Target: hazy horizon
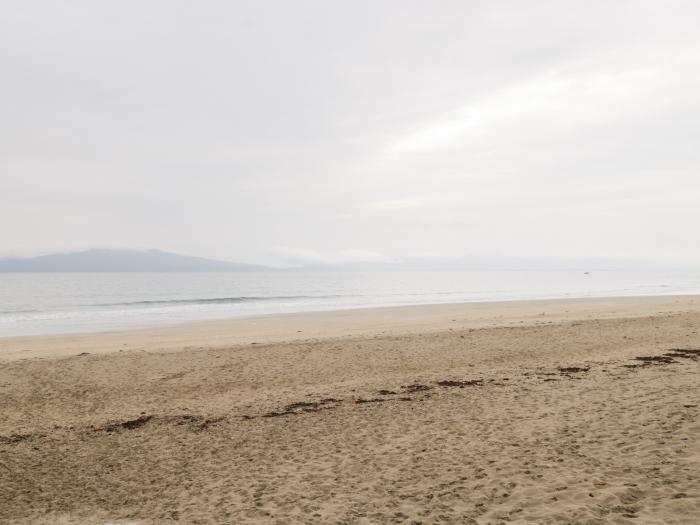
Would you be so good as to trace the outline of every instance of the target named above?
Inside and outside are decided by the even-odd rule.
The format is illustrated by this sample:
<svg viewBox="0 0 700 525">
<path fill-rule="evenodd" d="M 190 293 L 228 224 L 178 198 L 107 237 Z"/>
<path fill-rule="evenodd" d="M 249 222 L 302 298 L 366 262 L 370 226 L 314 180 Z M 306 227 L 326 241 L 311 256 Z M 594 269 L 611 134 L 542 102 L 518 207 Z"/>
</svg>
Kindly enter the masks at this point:
<svg viewBox="0 0 700 525">
<path fill-rule="evenodd" d="M 461 257 L 449 258 L 427 257 L 397 257 L 388 261 L 312 262 L 301 264 L 271 265 L 259 265 L 251 264 L 241 257 L 235 260 L 213 259 L 186 254 L 180 254 L 154 249 L 120 249 L 98 248 L 25 257 L 0 257 L 0 273 L 15 272 L 166 272 L 230 272 L 283 271 L 288 270 L 361 272 L 384 271 L 438 271 L 536 271 L 672 271 L 685 272 L 697 270 L 692 264 L 681 264 L 673 265 L 652 260 L 643 261 L 624 259 L 587 258 L 563 259 L 550 258 L 546 259 L 515 257 L 490 254 L 471 254 Z"/>
<path fill-rule="evenodd" d="M 523 2 L 231 2 L 209 1 L 201 3 L 76 1 L 67 4 L 7 2 L 0 18 L 0 55 L 3 129 L 0 150 L 0 257 L 28 256 L 93 248 L 156 249 L 211 259 L 278 266 L 391 262 L 408 258 L 451 260 L 482 255 L 539 260 L 615 260 L 685 267 L 700 264 L 700 243 L 693 241 L 700 214 L 700 150 L 696 145 L 700 124 L 700 63 L 699 4 L 685 1 Z"/>
</svg>

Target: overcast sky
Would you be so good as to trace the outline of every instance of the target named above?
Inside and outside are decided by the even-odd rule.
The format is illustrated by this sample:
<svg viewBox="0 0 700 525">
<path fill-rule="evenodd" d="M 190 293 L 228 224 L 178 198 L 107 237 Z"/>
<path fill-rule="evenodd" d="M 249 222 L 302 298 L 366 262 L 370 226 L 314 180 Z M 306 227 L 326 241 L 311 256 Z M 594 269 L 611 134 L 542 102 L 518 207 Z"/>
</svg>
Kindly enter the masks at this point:
<svg viewBox="0 0 700 525">
<path fill-rule="evenodd" d="M 459 257 L 477 253 L 540 258 L 625 258 L 700 263 L 700 3 L 692 1 L 366 1 L 19 1 L 0 1 L 0 253 L 4 255 L 25 255 L 91 247 L 152 248 L 237 261 L 285 264 L 312 261 L 388 260 L 416 256 Z"/>
</svg>

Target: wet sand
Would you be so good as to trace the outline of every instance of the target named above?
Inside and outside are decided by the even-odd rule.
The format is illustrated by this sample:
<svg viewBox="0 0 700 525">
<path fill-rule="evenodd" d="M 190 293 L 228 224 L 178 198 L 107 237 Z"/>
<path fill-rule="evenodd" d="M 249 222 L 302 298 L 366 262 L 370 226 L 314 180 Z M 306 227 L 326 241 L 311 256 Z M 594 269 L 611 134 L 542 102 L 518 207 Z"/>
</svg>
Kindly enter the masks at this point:
<svg viewBox="0 0 700 525">
<path fill-rule="evenodd" d="M 569 523 L 697 523 L 700 507 L 700 301 L 698 297 L 659 297 L 429 306 L 274 316 L 120 332 L 0 340 L 0 523 Z"/>
</svg>

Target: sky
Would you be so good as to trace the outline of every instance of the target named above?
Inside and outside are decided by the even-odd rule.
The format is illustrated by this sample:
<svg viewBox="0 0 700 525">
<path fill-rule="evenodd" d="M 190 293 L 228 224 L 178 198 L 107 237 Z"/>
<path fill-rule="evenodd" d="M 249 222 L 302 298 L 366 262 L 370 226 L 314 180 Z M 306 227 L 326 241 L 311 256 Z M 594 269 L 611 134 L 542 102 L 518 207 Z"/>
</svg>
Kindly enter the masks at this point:
<svg viewBox="0 0 700 525">
<path fill-rule="evenodd" d="M 617 259 L 700 265 L 700 31 L 700 4 L 693 1 L 413 1 L 401 0 L 303 1 L 1 1 L 0 8 L 0 256 L 32 255 L 97 247 L 150 248 L 235 261 L 282 265 L 501 255 L 537 259 Z"/>
</svg>

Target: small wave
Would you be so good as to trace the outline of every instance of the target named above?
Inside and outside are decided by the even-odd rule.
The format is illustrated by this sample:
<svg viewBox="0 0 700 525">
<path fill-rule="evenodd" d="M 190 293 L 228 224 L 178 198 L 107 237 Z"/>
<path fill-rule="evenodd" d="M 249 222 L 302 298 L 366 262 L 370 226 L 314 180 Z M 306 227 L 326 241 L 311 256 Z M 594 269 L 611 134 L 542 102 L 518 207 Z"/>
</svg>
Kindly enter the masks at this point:
<svg viewBox="0 0 700 525">
<path fill-rule="evenodd" d="M 32 309 L 28 309 L 26 310 L 12 310 L 0 311 L 0 314 L 18 314 L 35 313 L 39 312 L 42 310 Z"/>
<path fill-rule="evenodd" d="M 288 296 L 240 296 L 209 298 L 180 299 L 162 300 L 149 300 L 125 302 L 105 303 L 95 304 L 91 306 L 105 307 L 114 306 L 153 306 L 176 305 L 183 305 L 232 304 L 256 302 L 294 300 L 315 299 L 333 299 L 350 296 L 346 295 L 318 295 L 314 296 L 306 295 L 292 295 Z"/>
</svg>

